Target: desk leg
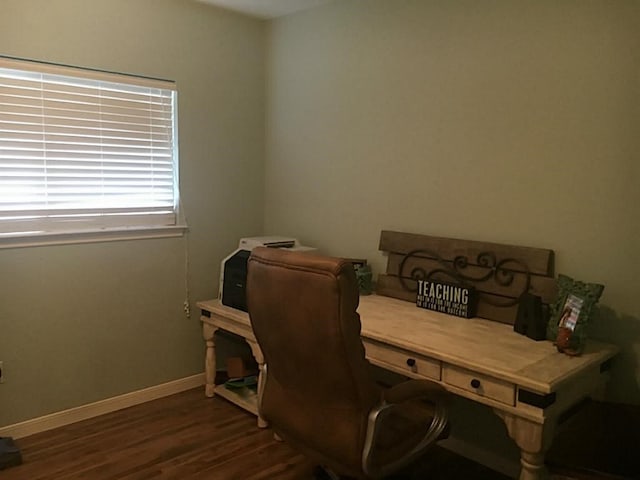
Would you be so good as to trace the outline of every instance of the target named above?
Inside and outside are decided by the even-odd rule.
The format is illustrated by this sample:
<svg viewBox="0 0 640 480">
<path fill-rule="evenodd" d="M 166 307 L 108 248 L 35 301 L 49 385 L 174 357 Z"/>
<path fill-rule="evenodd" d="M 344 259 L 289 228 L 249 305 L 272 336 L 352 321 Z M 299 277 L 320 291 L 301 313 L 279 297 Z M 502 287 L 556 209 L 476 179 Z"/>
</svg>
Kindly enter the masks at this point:
<svg viewBox="0 0 640 480">
<path fill-rule="evenodd" d="M 548 479 L 549 475 L 544 463 L 546 451 L 550 447 L 553 436 L 554 425 L 548 421 L 543 424 L 536 423 L 531 421 L 499 410 L 494 410 L 497 415 L 502 418 L 507 428 L 509 435 L 519 447 L 521 451 L 521 471 L 519 480 L 541 480 Z"/>
<path fill-rule="evenodd" d="M 265 374 L 264 370 L 264 357 L 261 350 L 256 342 L 246 340 L 250 347 L 253 355 L 258 364 L 259 369 L 258 388 L 257 394 L 258 400 L 258 404 L 260 403 L 262 396 L 262 392 L 264 384 L 264 379 L 263 375 Z M 259 428 L 264 428 L 268 427 L 268 422 L 258 413 L 258 417 L 257 424 Z"/>
<path fill-rule="evenodd" d="M 214 397 L 216 367 L 215 346 L 214 335 L 218 328 L 203 322 L 203 336 L 206 344 L 205 367 L 205 393 L 206 397 Z"/>
</svg>

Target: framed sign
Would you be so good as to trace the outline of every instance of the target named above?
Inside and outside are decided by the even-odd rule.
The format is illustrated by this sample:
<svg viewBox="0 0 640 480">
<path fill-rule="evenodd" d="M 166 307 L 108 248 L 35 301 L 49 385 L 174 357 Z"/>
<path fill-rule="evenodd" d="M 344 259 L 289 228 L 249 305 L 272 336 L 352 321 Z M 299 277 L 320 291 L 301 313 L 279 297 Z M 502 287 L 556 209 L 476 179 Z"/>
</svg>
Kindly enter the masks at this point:
<svg viewBox="0 0 640 480">
<path fill-rule="evenodd" d="M 568 276 L 560 274 L 557 281 L 558 287 L 558 297 L 552 306 L 552 315 L 547 327 L 547 338 L 555 343 L 559 351 L 563 352 L 569 355 L 579 355 L 583 351 L 587 336 L 587 327 L 595 312 L 597 303 L 604 290 L 604 285 L 578 281 Z"/>
<path fill-rule="evenodd" d="M 476 312 L 477 298 L 476 290 L 472 287 L 465 286 L 430 280 L 418 280 L 418 287 L 416 303 L 418 307 L 460 317 L 467 318 L 474 317 Z"/>
</svg>

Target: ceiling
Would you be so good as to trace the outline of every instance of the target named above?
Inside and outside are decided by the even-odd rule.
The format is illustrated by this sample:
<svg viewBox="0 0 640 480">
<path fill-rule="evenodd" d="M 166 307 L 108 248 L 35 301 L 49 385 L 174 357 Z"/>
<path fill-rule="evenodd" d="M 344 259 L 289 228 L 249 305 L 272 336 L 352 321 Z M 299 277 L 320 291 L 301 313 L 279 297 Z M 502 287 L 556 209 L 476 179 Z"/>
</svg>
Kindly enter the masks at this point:
<svg viewBox="0 0 640 480">
<path fill-rule="evenodd" d="M 265 19 L 270 19 L 290 14 L 295 12 L 312 8 L 338 0 L 198 0 L 198 1 L 253 16 Z"/>
</svg>

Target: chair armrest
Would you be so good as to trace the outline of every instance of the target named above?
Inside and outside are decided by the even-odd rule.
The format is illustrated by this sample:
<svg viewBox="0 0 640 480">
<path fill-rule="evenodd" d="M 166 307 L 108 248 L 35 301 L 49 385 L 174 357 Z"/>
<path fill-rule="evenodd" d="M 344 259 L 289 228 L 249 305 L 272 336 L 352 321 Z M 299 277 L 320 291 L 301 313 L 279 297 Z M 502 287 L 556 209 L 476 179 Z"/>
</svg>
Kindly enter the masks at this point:
<svg viewBox="0 0 640 480">
<path fill-rule="evenodd" d="M 385 402 L 392 404 L 398 404 L 412 399 L 425 398 L 436 403 L 444 402 L 445 404 L 449 404 L 450 395 L 444 387 L 434 382 L 423 380 L 411 379 L 398 384 L 384 391 L 383 397 Z"/>
<path fill-rule="evenodd" d="M 371 477 L 378 478 L 385 476 L 416 459 L 420 455 L 431 445 L 448 434 L 448 407 L 451 396 L 444 387 L 434 382 L 423 380 L 407 380 L 385 391 L 381 404 L 374 408 L 369 415 L 367 433 L 363 452 L 362 463 L 364 472 Z M 407 401 L 425 399 L 434 404 L 434 416 L 422 440 L 410 451 L 401 458 L 384 466 L 374 467 L 371 456 L 373 447 L 376 442 L 380 425 L 394 408 L 401 408 L 401 404 Z"/>
</svg>

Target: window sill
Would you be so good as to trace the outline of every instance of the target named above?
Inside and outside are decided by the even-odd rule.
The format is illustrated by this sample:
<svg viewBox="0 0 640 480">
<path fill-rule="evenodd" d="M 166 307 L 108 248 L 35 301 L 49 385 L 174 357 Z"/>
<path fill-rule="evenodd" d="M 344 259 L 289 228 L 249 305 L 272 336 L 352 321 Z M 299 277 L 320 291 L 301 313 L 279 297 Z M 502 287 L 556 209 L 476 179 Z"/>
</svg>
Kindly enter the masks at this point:
<svg viewBox="0 0 640 480">
<path fill-rule="evenodd" d="M 21 234 L 0 234 L 0 249 L 61 245 L 119 241 L 177 237 L 183 236 L 188 228 L 185 224 L 177 226 L 147 227 L 131 227 L 125 228 L 67 232 L 37 232 Z"/>
</svg>

